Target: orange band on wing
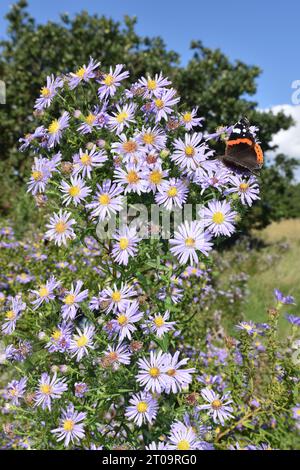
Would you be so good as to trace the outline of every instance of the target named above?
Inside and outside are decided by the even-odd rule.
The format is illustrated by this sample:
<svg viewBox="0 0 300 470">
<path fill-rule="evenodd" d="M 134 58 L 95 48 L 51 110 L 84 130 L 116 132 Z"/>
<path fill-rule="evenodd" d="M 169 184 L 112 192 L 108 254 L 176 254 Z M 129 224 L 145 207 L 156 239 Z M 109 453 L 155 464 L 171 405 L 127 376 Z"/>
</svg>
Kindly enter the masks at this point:
<svg viewBox="0 0 300 470">
<path fill-rule="evenodd" d="M 251 146 L 253 145 L 253 141 L 250 140 L 252 139 L 244 138 L 240 138 L 238 139 L 232 140 L 228 140 L 227 143 L 227 145 L 231 146 L 232 145 L 236 145 L 242 143 L 249 144 L 247 145 Z"/>
<path fill-rule="evenodd" d="M 255 144 L 254 149 L 257 157 L 257 161 L 259 164 L 263 164 L 264 160 L 263 152 L 259 144 Z"/>
</svg>

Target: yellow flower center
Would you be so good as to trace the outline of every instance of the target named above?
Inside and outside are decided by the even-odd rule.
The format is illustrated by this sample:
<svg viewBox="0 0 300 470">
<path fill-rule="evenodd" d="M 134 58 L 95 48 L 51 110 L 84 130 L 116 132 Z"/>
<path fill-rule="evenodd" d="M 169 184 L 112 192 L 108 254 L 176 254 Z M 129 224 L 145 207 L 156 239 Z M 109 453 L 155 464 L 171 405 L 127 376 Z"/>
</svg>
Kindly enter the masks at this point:
<svg viewBox="0 0 300 470">
<path fill-rule="evenodd" d="M 54 134 L 58 132 L 60 128 L 60 125 L 57 119 L 55 119 L 55 121 L 54 119 L 50 125 L 49 124 L 48 130 L 50 134 Z"/>
<path fill-rule="evenodd" d="M 126 316 L 126 315 L 123 314 L 119 316 L 117 320 L 120 326 L 122 326 L 126 324 L 127 324 L 128 320 Z"/>
<path fill-rule="evenodd" d="M 78 196 L 78 195 L 80 192 L 80 187 L 78 186 L 74 186 L 70 187 L 68 191 L 71 196 L 74 197 Z"/>
<path fill-rule="evenodd" d="M 151 183 L 155 184 L 159 184 L 162 180 L 162 174 L 159 170 L 155 170 L 150 173 L 150 177 L 149 178 Z"/>
<path fill-rule="evenodd" d="M 297 417 L 298 416 L 300 416 L 300 409 L 296 410 Z"/>
<path fill-rule="evenodd" d="M 140 413 L 144 413 L 146 412 L 148 408 L 148 404 L 146 402 L 142 401 L 137 404 L 137 411 Z"/>
<path fill-rule="evenodd" d="M 163 326 L 165 322 L 162 316 L 157 316 L 156 318 L 155 316 L 154 322 L 157 327 L 159 327 Z"/>
<path fill-rule="evenodd" d="M 123 111 L 119 113 L 116 117 L 117 122 L 119 123 L 123 123 L 128 117 L 128 113 L 124 111 Z"/>
<path fill-rule="evenodd" d="M 113 301 L 115 302 L 119 302 L 121 299 L 121 293 L 118 291 L 116 291 L 112 293 L 112 297 L 111 295 Z"/>
<path fill-rule="evenodd" d="M 65 304 L 70 305 L 74 304 L 75 300 L 75 295 L 73 294 L 68 294 L 63 301 L 64 301 Z"/>
<path fill-rule="evenodd" d="M 85 116 L 85 121 L 88 125 L 92 125 L 95 122 L 96 116 L 91 113 L 86 117 Z"/>
<path fill-rule="evenodd" d="M 189 122 L 192 120 L 192 114 L 189 112 L 188 112 L 184 114 L 183 117 L 184 122 L 188 123 Z"/>
<path fill-rule="evenodd" d="M 222 402 L 218 399 L 216 399 L 212 401 L 211 405 L 213 409 L 217 410 L 221 408 L 222 406 Z"/>
<path fill-rule="evenodd" d="M 48 288 L 44 286 L 42 286 L 39 290 L 39 295 L 40 297 L 44 297 L 48 296 L 49 292 Z"/>
<path fill-rule="evenodd" d="M 59 340 L 59 339 L 62 335 L 61 331 L 57 329 L 55 330 L 54 330 L 51 336 L 54 340 Z"/>
<path fill-rule="evenodd" d="M 68 432 L 72 431 L 75 425 L 74 421 L 70 419 L 66 419 L 68 420 L 65 420 L 63 426 L 64 430 Z"/>
<path fill-rule="evenodd" d="M 151 133 L 145 133 L 143 136 L 143 142 L 146 144 L 153 144 L 153 143 L 155 139 L 154 135 Z"/>
<path fill-rule="evenodd" d="M 118 355 L 117 352 L 113 351 L 109 352 L 107 356 L 108 356 L 111 361 L 114 361 L 118 359 Z"/>
<path fill-rule="evenodd" d="M 158 109 L 162 109 L 164 105 L 164 103 L 162 99 L 159 98 L 154 100 L 155 105 Z"/>
<path fill-rule="evenodd" d="M 195 152 L 194 148 L 191 146 L 186 146 L 185 148 L 185 152 L 186 156 L 190 157 L 194 156 Z"/>
<path fill-rule="evenodd" d="M 177 444 L 177 449 L 180 450 L 188 450 L 190 449 L 190 445 L 188 441 L 184 439 L 182 440 L 180 440 Z"/>
<path fill-rule="evenodd" d="M 222 224 L 224 222 L 225 218 L 224 214 L 221 212 L 217 212 L 213 215 L 212 219 L 215 224 Z"/>
<path fill-rule="evenodd" d="M 186 237 L 185 244 L 188 247 L 194 247 L 195 245 L 195 239 L 194 239 L 190 237 L 188 237 L 187 239 Z"/>
<path fill-rule="evenodd" d="M 12 311 L 7 311 L 5 316 L 7 316 L 5 317 L 9 320 L 14 320 L 16 318 L 16 314 L 15 312 L 11 310 Z"/>
<path fill-rule="evenodd" d="M 65 232 L 67 228 L 66 224 L 63 222 L 62 221 L 58 222 L 55 226 L 55 228 L 56 232 L 60 234 Z"/>
<path fill-rule="evenodd" d="M 176 370 L 174 369 L 170 369 L 167 371 L 167 375 L 171 376 L 172 377 L 176 374 Z"/>
<path fill-rule="evenodd" d="M 159 376 L 160 374 L 160 370 L 156 367 L 151 367 L 149 371 L 150 376 L 155 378 Z"/>
<path fill-rule="evenodd" d="M 102 205 L 108 205 L 110 202 L 110 196 L 107 194 L 101 194 L 98 199 L 99 203 Z"/>
<path fill-rule="evenodd" d="M 85 153 L 81 155 L 80 160 L 82 164 L 87 166 L 88 165 L 91 163 L 91 157 L 87 154 Z"/>
<path fill-rule="evenodd" d="M 46 384 L 42 384 L 40 387 L 41 394 L 42 393 L 49 395 L 52 393 L 52 387 L 50 385 Z"/>
<path fill-rule="evenodd" d="M 132 141 L 128 141 L 123 143 L 123 147 L 124 151 L 128 153 L 132 153 L 136 151 L 137 150 L 137 146 L 136 142 Z"/>
<path fill-rule="evenodd" d="M 133 184 L 138 182 L 140 178 L 139 177 L 137 173 L 135 172 L 137 171 L 132 170 L 130 171 L 129 171 L 127 175 L 127 179 L 128 183 Z"/>
<path fill-rule="evenodd" d="M 32 178 L 36 181 L 38 181 L 42 179 L 43 175 L 41 171 L 33 171 L 32 174 Z"/>
<path fill-rule="evenodd" d="M 167 193 L 169 197 L 175 197 L 178 193 L 178 191 L 176 187 L 175 186 L 171 186 L 173 187 L 170 187 Z"/>
<path fill-rule="evenodd" d="M 41 94 L 43 97 L 47 97 L 50 96 L 51 92 L 49 88 L 45 87 L 44 87 L 42 88 L 41 89 Z"/>
<path fill-rule="evenodd" d="M 241 192 L 246 192 L 248 190 L 249 186 L 249 184 L 245 183 L 241 183 L 239 187 Z"/>
<path fill-rule="evenodd" d="M 78 347 L 84 347 L 88 342 L 88 338 L 84 335 L 82 335 L 76 342 Z"/>
<path fill-rule="evenodd" d="M 157 88 L 157 84 L 155 80 L 151 79 L 150 78 L 147 82 L 147 88 L 152 91 L 156 89 Z"/>
<path fill-rule="evenodd" d="M 85 71 L 84 67 L 82 67 L 78 69 L 75 74 L 78 78 L 83 79 L 85 72 Z"/>
<path fill-rule="evenodd" d="M 129 244 L 129 240 L 127 238 L 123 237 L 121 239 L 120 237 L 119 245 L 121 250 L 125 250 L 128 246 Z"/>
<path fill-rule="evenodd" d="M 107 74 L 104 80 L 104 84 L 107 86 L 111 86 L 114 82 L 114 78 L 111 74 Z"/>
</svg>

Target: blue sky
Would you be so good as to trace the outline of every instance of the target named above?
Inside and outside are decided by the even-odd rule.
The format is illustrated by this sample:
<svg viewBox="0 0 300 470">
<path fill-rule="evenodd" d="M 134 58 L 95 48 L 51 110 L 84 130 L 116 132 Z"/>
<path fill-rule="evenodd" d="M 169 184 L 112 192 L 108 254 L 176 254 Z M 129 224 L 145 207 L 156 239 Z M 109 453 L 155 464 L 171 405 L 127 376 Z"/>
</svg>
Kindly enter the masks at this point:
<svg viewBox="0 0 300 470">
<path fill-rule="evenodd" d="M 183 64 L 187 62 L 190 56 L 189 46 L 191 39 L 199 39 L 210 48 L 220 47 L 232 60 L 239 59 L 249 64 L 256 64 L 264 70 L 258 82 L 258 91 L 256 97 L 260 107 L 264 108 L 280 104 L 291 104 L 291 82 L 300 78 L 300 62 L 299 58 L 300 36 L 299 20 L 300 16 L 300 0 L 287 0 L 280 2 L 268 0 L 233 0 L 229 1 L 215 0 L 208 1 L 194 0 L 108 0 L 51 0 L 53 1 L 29 0 L 29 12 L 40 22 L 59 19 L 59 12 L 68 12 L 72 14 L 84 8 L 91 13 L 104 14 L 118 20 L 122 19 L 124 14 L 136 15 L 138 19 L 137 30 L 139 34 L 152 36 L 161 35 L 168 46 L 181 54 Z M 5 36 L 6 24 L 3 18 L 13 1 L 1 0 L 0 7 L 0 36 Z"/>
</svg>

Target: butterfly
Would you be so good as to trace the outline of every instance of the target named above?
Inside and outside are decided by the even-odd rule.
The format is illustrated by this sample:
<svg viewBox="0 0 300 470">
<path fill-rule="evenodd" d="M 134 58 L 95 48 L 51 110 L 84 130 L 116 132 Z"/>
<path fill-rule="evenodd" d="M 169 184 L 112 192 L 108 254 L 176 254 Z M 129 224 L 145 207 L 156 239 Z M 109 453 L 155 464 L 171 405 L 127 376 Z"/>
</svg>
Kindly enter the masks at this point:
<svg viewBox="0 0 300 470">
<path fill-rule="evenodd" d="M 244 117 L 235 124 L 226 144 L 225 154 L 218 157 L 224 164 L 232 169 L 237 169 L 241 170 L 246 169 L 255 174 L 262 168 L 264 160 L 263 152 L 260 146 L 256 141 L 254 136 L 250 129 L 250 124 L 247 118 Z"/>
</svg>

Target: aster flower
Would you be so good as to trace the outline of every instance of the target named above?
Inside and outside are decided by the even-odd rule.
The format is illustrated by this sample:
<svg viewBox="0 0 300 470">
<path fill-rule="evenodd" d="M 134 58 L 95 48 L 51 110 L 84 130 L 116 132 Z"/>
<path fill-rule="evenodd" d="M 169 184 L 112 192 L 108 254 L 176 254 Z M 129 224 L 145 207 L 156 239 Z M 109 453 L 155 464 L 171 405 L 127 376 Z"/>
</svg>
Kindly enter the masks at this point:
<svg viewBox="0 0 300 470">
<path fill-rule="evenodd" d="M 137 140 L 133 137 L 128 137 L 123 133 L 119 135 L 119 141 L 111 144 L 111 148 L 112 152 L 122 156 L 122 162 L 129 163 L 138 163 L 145 150 Z"/>
<path fill-rule="evenodd" d="M 147 127 L 143 126 L 142 130 L 137 136 L 137 141 L 148 151 L 156 150 L 159 151 L 165 148 L 167 137 L 165 133 L 159 128 L 157 126 L 153 127 Z"/>
<path fill-rule="evenodd" d="M 17 406 L 21 405 L 20 404 L 20 399 L 24 397 L 27 382 L 27 378 L 23 377 L 22 379 L 18 380 L 13 380 L 6 385 L 5 394 L 6 398 L 10 400 L 12 405 Z"/>
<path fill-rule="evenodd" d="M 122 132 L 125 127 L 129 127 L 131 123 L 135 122 L 134 115 L 135 117 L 136 105 L 133 103 L 129 103 L 122 106 L 116 104 L 116 110 L 111 117 L 110 115 L 109 121 L 110 131 L 114 131 L 118 134 L 122 133 Z"/>
<path fill-rule="evenodd" d="M 116 345 L 108 345 L 107 349 L 104 353 L 104 359 L 103 361 L 108 364 L 111 365 L 114 370 L 117 370 L 120 364 L 128 365 L 130 362 L 131 354 L 126 345 L 120 343 Z"/>
<path fill-rule="evenodd" d="M 53 74 L 52 75 L 47 77 L 47 79 L 46 86 L 42 87 L 40 92 L 40 96 L 36 101 L 34 108 L 40 111 L 50 106 L 53 99 L 56 95 L 58 89 L 63 87 L 63 80 L 60 76 L 55 78 Z"/>
<path fill-rule="evenodd" d="M 196 117 L 197 115 L 198 108 L 196 107 L 189 111 L 184 112 L 181 116 L 181 125 L 185 127 L 185 129 L 190 131 L 194 127 L 202 126 L 202 122 L 204 119 L 203 117 L 199 118 Z"/>
<path fill-rule="evenodd" d="M 300 404 L 297 404 L 296 406 L 292 408 L 293 416 L 294 419 L 299 420 L 300 420 Z"/>
<path fill-rule="evenodd" d="M 102 292 L 99 293 L 99 300 L 106 303 L 108 305 L 103 309 L 108 313 L 112 312 L 110 311 L 123 313 L 129 305 L 132 300 L 132 297 L 136 296 L 137 294 L 133 287 L 126 284 L 122 283 L 120 289 L 114 283 L 113 288 L 109 287 L 105 288 Z"/>
<path fill-rule="evenodd" d="M 124 187 L 124 192 L 125 194 L 133 192 L 141 196 L 141 193 L 146 191 L 147 187 L 147 183 L 144 178 L 143 169 L 139 165 L 129 163 L 129 164 L 125 165 L 125 169 L 117 168 L 114 173 L 114 181 L 120 184 L 120 186 Z"/>
<path fill-rule="evenodd" d="M 174 326 L 177 322 L 170 322 L 168 321 L 170 317 L 170 312 L 166 311 L 163 315 L 159 313 L 154 314 L 149 316 L 149 321 L 148 319 L 145 326 L 149 326 L 150 330 L 159 338 L 170 331 L 174 330 Z"/>
<path fill-rule="evenodd" d="M 72 324 L 64 322 L 57 326 L 52 332 L 49 342 L 45 346 L 51 353 L 55 352 L 59 352 L 63 353 L 67 351 L 70 345 L 71 337 L 72 332 L 73 328 Z"/>
<path fill-rule="evenodd" d="M 60 188 L 64 194 L 63 198 L 63 202 L 66 206 L 73 202 L 75 206 L 81 203 L 90 194 L 91 190 L 88 186 L 85 186 L 85 182 L 81 177 L 77 176 L 71 177 L 69 183 L 62 181 Z"/>
<path fill-rule="evenodd" d="M 72 357 L 76 357 L 77 362 L 81 360 L 85 355 L 88 355 L 88 349 L 94 349 L 94 346 L 92 342 L 93 337 L 95 332 L 95 328 L 92 325 L 84 327 L 83 332 L 78 328 L 76 329 L 77 333 L 73 337 L 70 342 L 69 350 L 72 356 Z"/>
<path fill-rule="evenodd" d="M 143 178 L 146 180 L 147 184 L 147 191 L 153 191 L 154 194 L 158 191 L 156 190 L 162 189 L 164 184 L 166 181 L 164 178 L 168 177 L 169 171 L 170 170 L 163 170 L 161 164 L 157 163 L 158 164 L 154 164 L 151 168 L 148 167 L 143 173 Z"/>
<path fill-rule="evenodd" d="M 238 194 L 243 205 L 247 205 L 251 207 L 254 201 L 260 199 L 259 194 L 259 188 L 257 180 L 254 176 L 250 176 L 247 180 L 246 178 L 238 175 L 231 175 L 229 183 L 232 187 L 226 190 L 225 194 L 232 194 L 230 193 Z"/>
<path fill-rule="evenodd" d="M 18 295 L 10 299 L 10 308 L 9 310 L 5 312 L 5 320 L 1 328 L 4 335 L 8 335 L 10 334 L 15 330 L 17 321 L 26 307 L 26 303 L 23 302 L 20 296 L 19 297 Z"/>
<path fill-rule="evenodd" d="M 98 90 L 98 95 L 100 99 L 104 99 L 110 96 L 114 96 L 119 86 L 121 81 L 129 77 L 129 71 L 125 71 L 121 72 L 125 65 L 121 64 L 117 64 L 114 71 L 111 66 L 109 72 L 110 73 L 105 74 L 103 78 L 100 82 L 101 85 Z"/>
<path fill-rule="evenodd" d="M 49 240 L 54 240 L 55 244 L 59 246 L 67 244 L 67 240 L 76 238 L 72 225 L 76 224 L 75 220 L 71 218 L 72 214 L 70 212 L 64 211 L 61 208 L 58 213 L 54 213 L 49 222 L 46 226 L 49 230 L 45 233 L 45 237 L 51 239 Z"/>
<path fill-rule="evenodd" d="M 170 180 L 166 181 L 158 188 L 158 192 L 155 196 L 155 200 L 157 204 L 162 205 L 168 210 L 172 210 L 173 207 L 177 207 L 181 208 L 186 201 L 187 197 L 188 191 L 187 185 L 181 180 L 177 178 L 171 178 Z"/>
<path fill-rule="evenodd" d="M 22 272 L 22 273 L 16 276 L 16 281 L 20 283 L 21 284 L 27 284 L 34 280 L 35 278 L 35 277 L 26 272 Z"/>
<path fill-rule="evenodd" d="M 52 399 L 59 399 L 65 390 L 66 391 L 68 388 L 65 382 L 66 378 L 58 379 L 55 372 L 52 379 L 49 374 L 43 373 L 40 379 L 38 384 L 38 388 L 35 394 L 35 406 L 41 406 L 44 411 L 47 407 L 50 412 L 51 410 L 51 403 Z"/>
<path fill-rule="evenodd" d="M 60 426 L 57 428 L 52 430 L 51 433 L 57 435 L 57 442 L 64 440 L 64 446 L 68 447 L 69 443 L 78 442 L 85 437 L 84 425 L 85 424 L 81 422 L 86 418 L 86 412 L 79 412 L 75 411 L 73 404 L 69 404 L 66 410 L 63 410 L 60 421 Z"/>
<path fill-rule="evenodd" d="M 107 103 L 103 103 L 102 107 L 97 105 L 93 109 L 89 111 L 87 115 L 80 114 L 80 118 L 82 122 L 77 129 L 78 133 L 85 135 L 91 133 L 95 129 L 99 129 L 107 127 L 109 120 L 109 116 L 106 111 L 107 107 Z"/>
<path fill-rule="evenodd" d="M 155 115 L 156 122 L 158 122 L 162 119 L 168 120 L 168 115 L 172 113 L 173 111 L 172 107 L 176 105 L 180 101 L 180 97 L 175 97 L 177 93 L 173 88 L 166 90 L 162 91 L 159 96 L 153 99 L 152 104 L 152 109 Z"/>
<path fill-rule="evenodd" d="M 55 298 L 54 290 L 61 285 L 60 281 L 57 281 L 55 277 L 51 276 L 46 282 L 46 283 L 40 286 L 38 290 L 35 290 L 31 291 L 36 297 L 36 298 L 32 303 L 33 306 L 34 304 L 34 309 L 36 309 L 40 307 L 40 306 L 43 302 L 47 303 Z"/>
<path fill-rule="evenodd" d="M 190 170 L 195 171 L 199 164 L 205 160 L 206 160 L 205 152 L 206 146 L 201 144 L 202 137 L 202 133 L 194 133 L 191 135 L 185 133 L 185 140 L 180 139 L 175 139 L 174 144 L 175 151 L 171 156 L 171 160 L 175 162 L 182 170 Z"/>
<path fill-rule="evenodd" d="M 51 169 L 50 160 L 42 157 L 34 157 L 34 164 L 32 168 L 31 176 L 28 182 L 27 181 L 28 188 L 27 192 L 31 192 L 34 196 L 38 193 L 43 193 L 50 178 L 52 174 Z"/>
<path fill-rule="evenodd" d="M 21 142 L 20 151 L 22 152 L 26 150 L 30 146 L 33 141 L 37 139 L 41 139 L 45 138 L 47 132 L 44 126 L 38 126 L 33 133 L 30 133 L 19 139 L 20 144 Z"/>
<path fill-rule="evenodd" d="M 95 61 L 91 58 L 88 64 L 88 66 L 84 65 L 78 69 L 75 73 L 71 72 L 69 77 L 68 78 L 68 84 L 70 89 L 72 90 L 78 86 L 82 81 L 86 82 L 93 78 L 95 78 L 96 75 L 95 70 L 99 67 L 100 63 Z"/>
<path fill-rule="evenodd" d="M 192 382 L 192 378 L 191 374 L 195 373 L 195 368 L 181 369 L 181 367 L 187 364 L 189 360 L 188 358 L 183 359 L 179 361 L 179 350 L 173 356 L 170 354 L 164 354 L 164 364 L 166 368 L 166 373 L 169 377 L 169 381 L 166 388 L 166 393 L 177 393 L 181 391 L 186 387 Z"/>
<path fill-rule="evenodd" d="M 148 450 L 169 450 L 169 447 L 167 443 L 161 442 L 155 443 L 157 442 L 152 441 L 149 445 L 145 446 L 145 449 Z"/>
<path fill-rule="evenodd" d="M 149 98 L 153 96 L 158 97 L 164 92 L 166 87 L 172 83 L 166 78 L 168 77 L 164 78 L 161 71 L 159 74 L 155 74 L 154 78 L 151 78 L 148 74 L 147 78 L 143 77 L 137 82 L 142 90 L 144 98 Z"/>
<path fill-rule="evenodd" d="M 95 144 L 90 151 L 80 149 L 79 154 L 73 155 L 73 162 L 74 166 L 73 175 L 77 175 L 78 173 L 82 174 L 83 178 L 87 177 L 89 180 L 91 177 L 91 173 L 93 169 L 101 167 L 103 163 L 107 161 L 107 157 L 106 153 L 102 150 L 98 151 Z"/>
<path fill-rule="evenodd" d="M 230 236 L 235 231 L 234 222 L 238 212 L 232 210 L 230 204 L 226 200 L 220 201 L 215 200 L 209 202 L 207 209 L 206 207 L 199 212 L 200 217 L 201 216 L 203 225 L 215 236 L 223 235 L 226 236 Z"/>
<path fill-rule="evenodd" d="M 189 261 L 191 264 L 198 263 L 199 259 L 196 250 L 199 250 L 203 254 L 207 256 L 212 247 L 211 239 L 210 235 L 203 231 L 203 226 L 197 221 L 190 222 L 186 221 L 183 224 L 179 225 L 177 231 L 175 231 L 174 238 L 169 241 L 171 246 L 170 250 L 179 260 L 182 265 Z"/>
<path fill-rule="evenodd" d="M 215 168 L 209 168 L 208 171 L 199 172 L 192 180 L 201 187 L 201 194 L 205 193 L 205 190 L 209 188 L 213 188 L 217 189 L 221 194 L 225 186 L 227 186 L 230 179 L 230 174 L 227 168 L 222 165 L 218 163 Z"/>
<path fill-rule="evenodd" d="M 76 382 L 74 385 L 75 391 L 74 393 L 76 397 L 81 398 L 83 398 L 86 394 L 88 391 L 88 387 L 86 383 L 82 382 Z"/>
<path fill-rule="evenodd" d="M 83 285 L 83 282 L 80 280 L 76 282 L 76 287 L 72 282 L 71 289 L 67 291 L 63 299 L 64 304 L 61 309 L 63 320 L 74 320 L 80 303 L 86 299 L 88 295 L 88 291 L 87 289 L 81 292 L 80 292 Z"/>
<path fill-rule="evenodd" d="M 294 304 L 295 306 L 295 301 L 294 297 L 290 296 L 284 296 L 282 292 L 278 289 L 274 289 L 274 295 L 279 304 L 283 304 L 287 305 Z"/>
<path fill-rule="evenodd" d="M 113 236 L 114 242 L 112 248 L 111 254 L 116 263 L 127 266 L 128 265 L 129 257 L 133 257 L 137 255 L 138 250 L 137 246 L 140 240 L 137 236 L 136 228 L 132 227 L 132 228 L 125 227 L 120 230 L 115 234 Z"/>
<path fill-rule="evenodd" d="M 133 332 L 137 329 L 134 324 L 139 321 L 143 317 L 143 313 L 139 311 L 139 303 L 135 300 L 122 312 L 118 313 L 117 317 L 114 321 L 116 325 L 116 331 L 119 336 L 120 343 L 126 337 L 131 340 Z"/>
<path fill-rule="evenodd" d="M 191 426 L 187 426 L 183 423 L 179 421 L 175 421 L 171 428 L 171 432 L 168 437 L 168 448 L 171 450 L 194 450 L 201 449 L 201 443 L 198 439 L 196 434 Z"/>
<path fill-rule="evenodd" d="M 144 385 L 145 391 L 150 391 L 158 393 L 162 393 L 167 387 L 169 382 L 169 378 L 166 372 L 165 359 L 162 351 L 155 352 L 150 350 L 150 359 L 142 358 L 138 360 L 139 371 L 136 377 L 137 382 L 143 387 Z"/>
<path fill-rule="evenodd" d="M 237 330 L 238 329 L 246 332 L 250 335 L 252 335 L 258 331 L 257 326 L 251 321 L 243 321 L 236 325 Z"/>
<path fill-rule="evenodd" d="M 122 205 L 122 199 L 123 199 L 120 195 L 123 191 L 122 187 L 118 186 L 107 179 L 103 181 L 102 185 L 97 184 L 97 190 L 94 201 L 86 206 L 87 209 L 93 209 L 91 213 L 91 217 L 99 217 L 99 220 L 109 219 L 111 215 L 121 211 L 123 206 Z"/>
<path fill-rule="evenodd" d="M 293 315 L 289 314 L 290 315 L 286 315 L 286 317 L 284 317 L 288 320 L 287 321 L 293 325 L 300 326 L 300 317 L 298 316 Z"/>
<path fill-rule="evenodd" d="M 48 147 L 51 148 L 55 146 L 55 145 L 59 143 L 62 136 L 62 131 L 68 127 L 69 125 L 69 121 L 70 117 L 69 113 L 65 111 L 59 119 L 54 119 L 50 124 L 48 128 Z"/>
<path fill-rule="evenodd" d="M 150 393 L 141 392 L 132 396 L 129 401 L 130 405 L 126 407 L 125 415 L 129 420 L 133 420 L 138 427 L 141 427 L 143 423 L 150 422 L 148 423 L 152 424 L 156 417 L 158 408 L 158 404 L 157 400 L 152 397 Z"/>
<path fill-rule="evenodd" d="M 208 404 L 199 405 L 198 408 L 200 410 L 207 409 L 209 415 L 212 415 L 213 421 L 216 423 L 220 422 L 222 426 L 227 419 L 233 418 L 233 415 L 230 413 L 234 410 L 231 405 L 232 401 L 230 398 L 230 392 L 225 393 L 223 396 L 217 395 L 212 389 L 206 388 L 201 390 L 201 394 L 204 400 L 208 402 Z"/>
</svg>

